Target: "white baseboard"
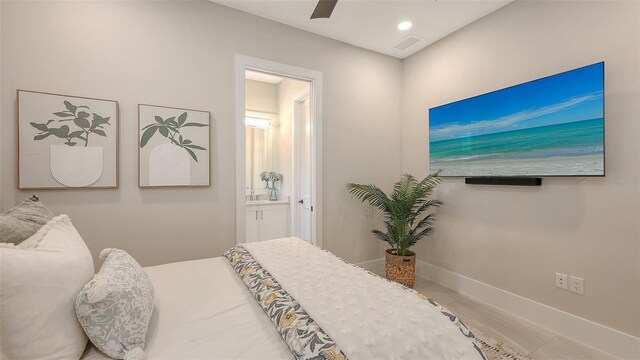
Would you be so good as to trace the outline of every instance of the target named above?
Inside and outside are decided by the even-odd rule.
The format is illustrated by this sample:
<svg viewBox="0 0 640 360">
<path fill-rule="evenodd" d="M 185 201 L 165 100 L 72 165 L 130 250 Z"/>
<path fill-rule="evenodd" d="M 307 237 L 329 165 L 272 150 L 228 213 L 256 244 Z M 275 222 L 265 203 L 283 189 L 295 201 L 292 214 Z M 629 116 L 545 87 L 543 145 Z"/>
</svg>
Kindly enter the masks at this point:
<svg viewBox="0 0 640 360">
<path fill-rule="evenodd" d="M 580 317 L 490 285 L 422 261 L 417 261 L 416 268 L 417 276 L 427 279 L 492 306 L 539 325 L 567 337 L 583 343 L 623 359 L 636 360 L 640 359 L 640 338 L 625 333 Z M 355 264 L 376 274 L 384 276 L 385 270 L 384 258 Z"/>
<path fill-rule="evenodd" d="M 422 261 L 417 261 L 417 275 L 505 311 L 563 335 L 623 359 L 640 359 L 640 338 L 622 332 L 529 299 L 523 297 Z M 384 259 L 366 262 L 369 266 L 384 267 Z"/>
</svg>

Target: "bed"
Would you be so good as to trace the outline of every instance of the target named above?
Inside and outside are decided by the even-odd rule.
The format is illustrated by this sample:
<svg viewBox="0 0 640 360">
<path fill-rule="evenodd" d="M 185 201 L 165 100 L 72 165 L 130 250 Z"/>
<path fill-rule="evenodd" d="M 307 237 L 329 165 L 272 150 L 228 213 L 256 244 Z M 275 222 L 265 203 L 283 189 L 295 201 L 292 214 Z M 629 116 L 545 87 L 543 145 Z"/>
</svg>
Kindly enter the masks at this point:
<svg viewBox="0 0 640 360">
<path fill-rule="evenodd" d="M 70 359 L 101 360 L 114 358 L 129 360 L 158 359 L 294 359 L 317 360 L 428 359 L 486 359 L 473 334 L 455 315 L 425 296 L 346 262 L 332 254 L 298 238 L 287 238 L 241 244 L 226 251 L 222 257 L 173 263 L 143 268 L 125 250 L 108 248 L 101 252 L 102 265 L 96 274 L 90 251 L 67 215 L 53 216 L 34 196 L 0 217 L 0 359 Z"/>
<path fill-rule="evenodd" d="M 155 289 L 155 307 L 150 324 L 145 351 L 148 359 L 270 359 L 486 359 L 471 333 L 458 318 L 433 301 L 413 291 L 343 261 L 332 254 L 295 237 L 258 243 L 245 244 L 227 251 L 223 257 L 174 263 L 144 268 Z M 90 360 L 110 359 L 90 345 L 81 359 Z"/>
<path fill-rule="evenodd" d="M 153 283 L 155 294 L 155 307 L 147 337 L 146 351 L 148 359 L 294 359 L 288 347 L 233 269 L 225 257 L 213 258 L 173 263 L 144 268 Z M 90 345 L 82 359 L 91 360 L 111 359 Z"/>
</svg>

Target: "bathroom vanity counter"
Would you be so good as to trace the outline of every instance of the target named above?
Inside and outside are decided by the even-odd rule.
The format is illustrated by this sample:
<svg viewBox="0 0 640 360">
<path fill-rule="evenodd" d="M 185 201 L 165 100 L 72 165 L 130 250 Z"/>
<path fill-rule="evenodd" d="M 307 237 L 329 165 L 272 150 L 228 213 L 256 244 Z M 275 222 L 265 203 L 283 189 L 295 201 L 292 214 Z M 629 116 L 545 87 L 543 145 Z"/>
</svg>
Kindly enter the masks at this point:
<svg viewBox="0 0 640 360">
<path fill-rule="evenodd" d="M 278 205 L 289 204 L 289 203 L 288 199 L 281 199 L 276 201 L 264 200 L 251 200 L 246 201 L 246 206 L 256 206 L 261 205 L 259 206 L 268 205 Z"/>
</svg>

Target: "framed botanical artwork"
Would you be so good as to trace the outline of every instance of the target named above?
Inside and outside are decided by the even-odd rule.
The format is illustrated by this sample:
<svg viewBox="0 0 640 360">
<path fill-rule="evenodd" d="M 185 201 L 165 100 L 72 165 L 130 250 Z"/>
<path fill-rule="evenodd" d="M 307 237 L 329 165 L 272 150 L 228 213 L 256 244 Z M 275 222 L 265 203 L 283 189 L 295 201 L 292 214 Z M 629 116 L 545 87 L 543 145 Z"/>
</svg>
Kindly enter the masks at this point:
<svg viewBox="0 0 640 360">
<path fill-rule="evenodd" d="M 23 189 L 67 189 L 90 188 L 118 188 L 118 105 L 117 101 L 22 90 L 17 90 L 18 104 L 18 188 Z"/>
<path fill-rule="evenodd" d="M 210 113 L 205 111 L 139 104 L 139 184 L 140 188 L 151 187 L 207 187 L 210 183 Z"/>
</svg>

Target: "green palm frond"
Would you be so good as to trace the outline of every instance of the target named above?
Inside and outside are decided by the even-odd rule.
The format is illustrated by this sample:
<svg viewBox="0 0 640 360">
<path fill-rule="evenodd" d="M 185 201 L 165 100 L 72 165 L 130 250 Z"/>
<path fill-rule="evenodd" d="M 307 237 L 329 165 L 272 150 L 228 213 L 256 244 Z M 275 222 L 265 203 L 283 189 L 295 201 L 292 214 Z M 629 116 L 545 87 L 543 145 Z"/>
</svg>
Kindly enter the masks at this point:
<svg viewBox="0 0 640 360">
<path fill-rule="evenodd" d="M 409 247 L 415 245 L 417 241 L 424 237 L 432 234 L 435 217 L 432 213 L 422 217 L 425 212 L 431 208 L 442 206 L 442 201 L 430 199 L 433 192 L 440 182 L 439 173 L 436 172 L 419 181 L 410 174 L 404 174 L 400 180 L 394 184 L 393 191 L 390 196 L 373 184 L 365 185 L 349 183 L 347 187 L 350 193 L 357 197 L 361 201 L 377 208 L 384 213 L 386 232 L 374 229 L 372 233 L 378 238 L 389 243 L 396 250 L 399 255 L 404 255 Z"/>
<path fill-rule="evenodd" d="M 372 232 L 377 238 L 388 243 L 393 247 L 394 247 L 393 241 L 390 238 L 387 233 L 385 233 L 379 230 L 372 230 Z"/>
<path fill-rule="evenodd" d="M 420 230 L 420 229 L 428 227 L 431 227 L 435 221 L 435 214 L 431 213 L 425 217 L 421 220 L 418 223 L 412 230 L 413 233 Z"/>
<path fill-rule="evenodd" d="M 432 207 L 437 207 L 442 206 L 443 202 L 439 200 L 428 200 L 418 204 L 416 204 L 414 208 L 415 208 L 414 215 L 410 220 L 410 223 L 413 224 L 417 217 L 425 211 Z"/>
<path fill-rule="evenodd" d="M 417 243 L 417 241 L 424 237 L 430 236 L 433 232 L 435 230 L 431 227 L 424 229 L 418 233 L 414 235 L 409 238 L 406 244 L 407 249 L 413 246 Z"/>
<path fill-rule="evenodd" d="M 397 199 L 406 199 L 412 191 L 415 186 L 416 182 L 415 178 L 409 174 L 404 174 L 401 181 L 397 182 L 394 186 L 392 198 Z"/>
<path fill-rule="evenodd" d="M 389 206 L 391 201 L 383 191 L 376 186 L 371 184 L 367 185 L 363 185 L 350 183 L 346 185 L 350 192 L 363 202 L 367 202 L 371 205 L 379 209 L 384 212 L 390 211 Z"/>
</svg>

